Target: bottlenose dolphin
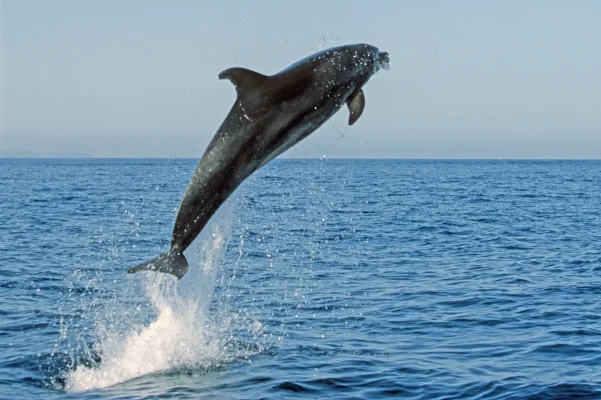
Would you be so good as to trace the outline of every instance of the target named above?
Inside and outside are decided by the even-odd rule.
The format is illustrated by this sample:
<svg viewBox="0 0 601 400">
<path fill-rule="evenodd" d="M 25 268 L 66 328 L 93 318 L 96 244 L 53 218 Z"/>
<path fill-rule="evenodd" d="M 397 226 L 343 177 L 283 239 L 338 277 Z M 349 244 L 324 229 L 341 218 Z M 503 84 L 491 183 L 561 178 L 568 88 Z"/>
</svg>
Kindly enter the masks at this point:
<svg viewBox="0 0 601 400">
<path fill-rule="evenodd" d="M 234 85 L 237 92 L 236 102 L 208 146 L 186 189 L 177 214 L 170 250 L 152 260 L 129 269 L 128 273 L 148 270 L 169 273 L 180 278 L 188 271 L 188 263 L 183 253 L 198 235 L 216 211 L 243 181 L 254 172 L 313 132 L 332 116 L 346 103 L 350 113 L 348 124 L 353 125 L 362 114 L 365 104 L 365 99 L 362 88 L 380 68 L 389 69 L 389 55 L 366 43 L 331 48 L 312 55 L 271 76 L 267 76 L 244 68 L 229 68 L 219 74 L 219 79 L 229 79 Z"/>
</svg>

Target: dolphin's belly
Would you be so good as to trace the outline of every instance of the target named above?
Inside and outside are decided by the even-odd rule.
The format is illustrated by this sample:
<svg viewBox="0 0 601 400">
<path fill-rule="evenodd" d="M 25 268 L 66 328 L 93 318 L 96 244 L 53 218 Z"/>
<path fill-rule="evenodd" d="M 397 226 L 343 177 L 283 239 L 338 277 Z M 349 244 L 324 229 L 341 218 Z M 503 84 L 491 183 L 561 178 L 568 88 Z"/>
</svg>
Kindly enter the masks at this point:
<svg viewBox="0 0 601 400">
<path fill-rule="evenodd" d="M 337 112 L 342 106 L 340 103 L 333 100 L 329 100 L 321 107 L 314 108 L 299 118 L 294 119 L 294 122 L 276 134 L 274 138 L 274 142 L 267 155 L 263 157 L 258 168 L 262 167 L 270 161 L 295 145 L 315 131 Z"/>
</svg>

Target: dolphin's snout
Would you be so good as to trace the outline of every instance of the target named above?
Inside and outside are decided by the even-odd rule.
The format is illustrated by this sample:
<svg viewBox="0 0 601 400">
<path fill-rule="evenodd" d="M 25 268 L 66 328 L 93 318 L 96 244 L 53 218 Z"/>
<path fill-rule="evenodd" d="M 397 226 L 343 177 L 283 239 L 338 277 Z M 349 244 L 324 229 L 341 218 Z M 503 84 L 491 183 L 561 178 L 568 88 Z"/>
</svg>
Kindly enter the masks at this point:
<svg viewBox="0 0 601 400">
<path fill-rule="evenodd" d="M 389 70 L 390 68 L 390 58 L 388 52 L 379 52 L 376 58 L 376 65 L 380 68 L 384 69 L 385 70 Z"/>
</svg>

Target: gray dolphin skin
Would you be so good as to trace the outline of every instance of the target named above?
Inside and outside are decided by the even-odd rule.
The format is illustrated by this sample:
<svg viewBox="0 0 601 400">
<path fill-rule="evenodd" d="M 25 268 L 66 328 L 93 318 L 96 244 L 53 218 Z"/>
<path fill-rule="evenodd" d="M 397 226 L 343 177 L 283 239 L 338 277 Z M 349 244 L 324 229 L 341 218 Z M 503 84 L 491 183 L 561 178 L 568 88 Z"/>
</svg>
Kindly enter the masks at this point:
<svg viewBox="0 0 601 400">
<path fill-rule="evenodd" d="M 128 274 L 146 270 L 168 273 L 180 278 L 188 271 L 188 263 L 183 253 L 203 229 L 215 212 L 246 178 L 273 159 L 305 138 L 329 119 L 346 103 L 350 112 L 348 125 L 353 125 L 362 114 L 365 104 L 365 98 L 362 88 L 376 71 L 389 68 L 389 55 L 366 43 L 331 48 L 312 55 L 271 76 L 267 76 L 244 68 L 230 68 L 220 73 L 218 78 L 230 80 L 236 88 L 237 100 L 208 146 L 186 189 L 177 214 L 170 250 L 147 262 L 129 269 Z"/>
</svg>

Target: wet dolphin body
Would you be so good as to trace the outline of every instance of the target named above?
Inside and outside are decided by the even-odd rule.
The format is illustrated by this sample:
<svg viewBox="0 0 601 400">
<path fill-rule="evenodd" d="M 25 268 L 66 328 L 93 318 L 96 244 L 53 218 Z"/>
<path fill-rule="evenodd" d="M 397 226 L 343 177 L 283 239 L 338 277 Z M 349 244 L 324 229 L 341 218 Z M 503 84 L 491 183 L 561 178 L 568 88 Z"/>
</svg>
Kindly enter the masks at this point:
<svg viewBox="0 0 601 400">
<path fill-rule="evenodd" d="M 221 205 L 248 176 L 313 132 L 331 117 L 346 103 L 350 111 L 349 125 L 354 124 L 363 112 L 365 100 L 362 88 L 380 68 L 388 69 L 389 55 L 370 45 L 358 44 L 331 48 L 312 55 L 271 76 L 267 76 L 244 68 L 230 68 L 219 74 L 219 79 L 228 79 L 236 86 L 237 100 L 207 148 L 186 189 L 176 218 L 170 250 L 152 260 L 129 269 L 128 273 L 148 270 L 169 273 L 180 278 L 188 271 L 188 263 L 182 252 L 191 244 Z"/>
</svg>

